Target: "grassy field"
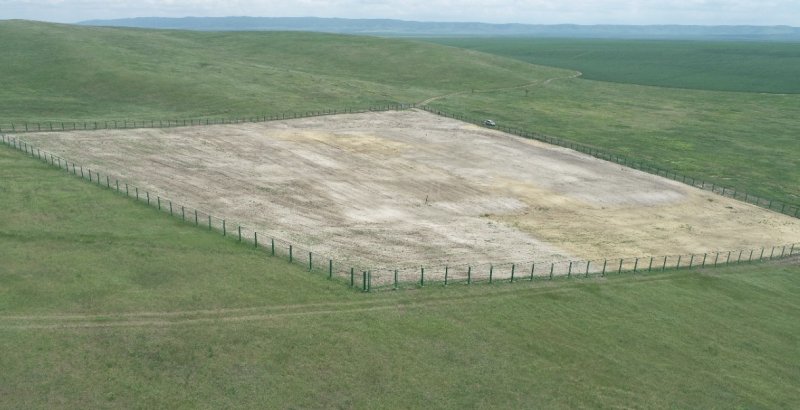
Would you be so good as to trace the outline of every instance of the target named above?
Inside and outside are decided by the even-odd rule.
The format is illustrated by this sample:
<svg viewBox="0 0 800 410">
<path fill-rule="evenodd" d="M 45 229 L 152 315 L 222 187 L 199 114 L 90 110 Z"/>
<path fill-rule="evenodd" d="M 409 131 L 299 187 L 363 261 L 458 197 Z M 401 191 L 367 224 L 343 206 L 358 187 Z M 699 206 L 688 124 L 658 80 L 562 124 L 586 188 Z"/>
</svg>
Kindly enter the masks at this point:
<svg viewBox="0 0 800 410">
<path fill-rule="evenodd" d="M 118 120 L 153 120 L 213 116 L 254 116 L 260 114 L 367 106 L 398 102 L 414 102 L 432 96 L 470 88 L 494 88 L 511 86 L 566 73 L 559 69 L 532 66 L 526 63 L 484 54 L 420 43 L 364 37 L 303 33 L 246 32 L 226 33 L 163 31 L 82 27 L 18 21 L 0 22 L 0 54 L 4 59 L 0 72 L 4 82 L 0 94 L 0 124 L 29 121 Z"/>
<path fill-rule="evenodd" d="M 6 56 L 0 74 L 6 81 L 0 92 L 0 127 L 11 122 L 106 120 L 160 120 L 194 117 L 236 117 L 422 101 L 435 96 L 464 92 L 433 104 L 460 113 L 499 119 L 502 125 L 515 126 L 571 139 L 657 163 L 689 175 L 794 204 L 800 203 L 800 145 L 794 143 L 799 127 L 794 115 L 800 108 L 800 96 L 684 90 L 581 80 L 556 80 L 544 85 L 545 80 L 572 75 L 571 71 L 532 65 L 511 59 L 456 48 L 403 40 L 304 33 L 217 33 L 98 28 L 15 21 L 0 22 L 0 55 Z M 783 67 L 787 51 L 759 58 L 766 67 Z M 531 87 L 489 92 L 482 91 L 527 85 Z M 766 75 L 785 85 L 785 75 Z M 788 44 L 767 47 L 793 47 Z"/>
<path fill-rule="evenodd" d="M 554 81 L 546 85 L 536 85 L 523 89 L 485 93 L 466 93 L 437 100 L 431 104 L 435 108 L 465 114 L 473 118 L 493 118 L 498 124 L 532 130 L 584 143 L 604 150 L 655 163 L 663 167 L 758 195 L 800 205 L 800 144 L 795 143 L 800 125 L 790 114 L 800 110 L 800 95 L 788 96 L 672 89 L 575 79 Z"/>
<path fill-rule="evenodd" d="M 739 42 L 731 41 L 719 42 L 697 41 L 635 40 L 533 39 L 511 38 L 441 38 L 428 41 L 517 59 L 535 64 L 579 70 L 588 79 L 611 82 L 706 90 L 771 93 L 800 93 L 800 84 L 797 80 L 797 68 L 800 64 L 800 43 L 778 42 Z"/>
<path fill-rule="evenodd" d="M 362 294 L 204 230 L 185 225 L 150 208 L 73 177 L 5 147 L 0 147 L 0 319 L 0 408 L 85 407 L 252 407 L 303 408 L 307 407 L 408 408 L 518 407 L 787 408 L 800 406 L 796 391 L 800 373 L 800 324 L 800 266 L 797 261 L 711 270 L 533 284 L 430 287 L 423 290 Z"/>
</svg>

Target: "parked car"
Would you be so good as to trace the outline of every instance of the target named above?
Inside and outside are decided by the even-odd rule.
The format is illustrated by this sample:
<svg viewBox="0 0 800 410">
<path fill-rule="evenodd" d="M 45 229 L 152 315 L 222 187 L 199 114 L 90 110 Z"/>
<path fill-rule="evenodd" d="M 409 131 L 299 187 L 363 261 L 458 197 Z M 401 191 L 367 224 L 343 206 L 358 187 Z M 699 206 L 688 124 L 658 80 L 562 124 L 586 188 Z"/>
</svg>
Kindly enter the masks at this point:
<svg viewBox="0 0 800 410">
<path fill-rule="evenodd" d="M 487 119 L 483 121 L 483 125 L 490 127 L 495 127 L 496 125 L 496 124 L 493 120 Z"/>
</svg>

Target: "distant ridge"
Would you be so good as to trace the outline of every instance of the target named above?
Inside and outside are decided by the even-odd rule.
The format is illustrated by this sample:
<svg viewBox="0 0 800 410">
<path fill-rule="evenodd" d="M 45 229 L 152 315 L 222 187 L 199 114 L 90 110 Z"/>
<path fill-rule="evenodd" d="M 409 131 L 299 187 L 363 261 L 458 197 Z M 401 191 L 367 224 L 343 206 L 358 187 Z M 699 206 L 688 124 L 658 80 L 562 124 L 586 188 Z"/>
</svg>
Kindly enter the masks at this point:
<svg viewBox="0 0 800 410">
<path fill-rule="evenodd" d="M 82 25 L 213 31 L 306 31 L 387 36 L 496 36 L 584 38 L 653 39 L 694 39 L 800 41 L 800 28 L 787 26 L 746 26 L 634 25 L 575 25 L 567 24 L 553 25 L 497 24 L 470 22 L 425 22 L 382 19 L 356 19 L 301 17 L 189 17 L 179 18 L 140 17 L 112 20 L 91 20 L 78 23 Z"/>
</svg>

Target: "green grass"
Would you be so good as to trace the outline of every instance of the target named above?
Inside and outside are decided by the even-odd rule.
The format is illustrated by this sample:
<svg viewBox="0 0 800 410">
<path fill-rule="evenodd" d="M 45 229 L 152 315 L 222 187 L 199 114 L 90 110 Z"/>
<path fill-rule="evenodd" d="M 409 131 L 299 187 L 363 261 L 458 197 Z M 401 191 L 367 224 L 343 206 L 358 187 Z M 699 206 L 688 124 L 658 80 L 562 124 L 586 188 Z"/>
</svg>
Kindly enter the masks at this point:
<svg viewBox="0 0 800 410">
<path fill-rule="evenodd" d="M 656 162 L 660 167 L 800 206 L 800 145 L 795 143 L 800 128 L 794 114 L 800 110 L 800 95 L 769 95 L 662 88 L 582 80 L 558 80 L 542 86 L 542 80 L 570 75 L 570 71 L 531 65 L 520 61 L 456 48 L 404 40 L 306 33 L 235 32 L 229 33 L 165 31 L 81 27 L 18 21 L 0 21 L 0 55 L 5 56 L 0 77 L 6 79 L 0 93 L 0 125 L 15 122 L 105 120 L 158 120 L 193 117 L 247 117 L 265 113 L 298 112 L 419 101 L 431 97 L 463 91 L 467 93 L 436 101 L 434 105 L 454 112 L 498 119 L 502 125 L 515 126 L 574 140 L 639 159 Z M 701 45 L 763 52 L 757 60 L 765 67 L 795 67 L 787 61 L 795 44 L 769 43 L 758 49 L 751 43 L 646 42 L 642 43 L 600 42 L 597 46 L 624 53 L 662 49 L 669 56 L 687 46 L 688 60 L 701 65 Z M 727 62 L 742 78 L 769 78 L 777 84 L 796 84 L 783 74 L 767 71 L 758 76 Z M 482 91 L 537 82 L 527 89 L 493 92 Z M 543 46 L 559 48 L 564 43 L 542 39 Z M 509 51 L 528 44 L 508 39 Z M 579 49 L 596 43 L 575 41 Z M 495 40 L 485 39 L 485 44 L 496 45 Z M 653 64 L 663 66 L 653 56 Z"/>
<path fill-rule="evenodd" d="M 535 39 L 509 38 L 441 38 L 428 41 L 509 57 L 536 64 L 580 70 L 586 79 L 611 82 L 679 88 L 725 91 L 776 93 L 800 93 L 800 84 L 797 80 L 797 69 L 800 65 L 800 43 L 778 42 L 711 42 L 705 41 L 625 40 Z"/>
<path fill-rule="evenodd" d="M 673 89 L 573 79 L 555 81 L 543 86 L 537 85 L 525 90 L 485 93 L 469 93 L 438 100 L 431 106 L 451 112 L 463 113 L 473 118 L 492 118 L 500 125 L 532 130 L 584 143 L 604 150 L 655 163 L 665 168 L 764 197 L 800 206 L 800 147 L 796 137 L 800 132 L 800 124 L 791 113 L 800 112 L 800 95 L 786 96 Z"/>
<path fill-rule="evenodd" d="M 361 294 L 213 233 L 178 222 L 150 208 L 83 181 L 5 147 L 0 147 L 0 334 L 0 408 L 91 407 L 411 408 L 515 407 L 790 408 L 800 405 L 795 389 L 800 379 L 800 266 L 797 261 L 712 270 L 524 284 L 428 287 L 423 290 Z"/>
<path fill-rule="evenodd" d="M 132 120 L 152 120 L 214 116 L 250 116 L 273 113 L 355 107 L 401 102 L 415 102 L 428 97 L 473 87 L 494 88 L 514 85 L 548 77 L 563 70 L 534 66 L 514 60 L 422 43 L 365 37 L 304 33 L 259 32 L 215 33 L 103 28 L 60 25 L 22 21 L 0 21 L 0 52 L 4 62 L 0 67 L 0 78 L 4 79 L 0 95 L 0 124 L 29 121 Z"/>
</svg>

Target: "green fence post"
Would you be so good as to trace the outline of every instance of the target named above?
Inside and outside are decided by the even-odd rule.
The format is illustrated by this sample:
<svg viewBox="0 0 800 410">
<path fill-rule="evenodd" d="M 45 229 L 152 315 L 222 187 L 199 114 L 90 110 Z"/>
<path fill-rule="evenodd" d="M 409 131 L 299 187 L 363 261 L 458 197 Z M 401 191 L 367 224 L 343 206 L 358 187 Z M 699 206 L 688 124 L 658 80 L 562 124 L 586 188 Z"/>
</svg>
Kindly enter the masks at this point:
<svg viewBox="0 0 800 410">
<path fill-rule="evenodd" d="M 182 205 L 181 207 L 182 217 L 182 221 L 185 222 L 185 206 Z"/>
<path fill-rule="evenodd" d="M 257 233 L 258 232 L 254 231 L 254 248 L 258 248 L 258 238 Z"/>
<path fill-rule="evenodd" d="M 290 264 L 293 260 L 293 249 L 291 244 L 290 244 L 288 249 L 289 251 L 289 255 L 288 255 Z"/>
<path fill-rule="evenodd" d="M 351 267 L 350 276 L 350 286 L 351 288 L 354 287 L 354 268 Z"/>
<path fill-rule="evenodd" d="M 420 284 L 421 287 L 424 286 L 424 267 L 421 267 L 421 271 Z"/>
<path fill-rule="evenodd" d="M 362 291 L 365 292 L 367 291 L 367 271 L 363 271 L 362 286 Z"/>
<path fill-rule="evenodd" d="M 224 236 L 226 236 L 226 223 L 225 219 L 222 219 L 223 235 Z"/>
<path fill-rule="evenodd" d="M 238 242 L 241 242 L 242 238 L 241 230 L 241 226 L 239 225 L 237 225 L 238 233 Z"/>
<path fill-rule="evenodd" d="M 129 196 L 129 187 L 127 183 L 125 185 L 126 197 Z"/>
<path fill-rule="evenodd" d="M 211 231 L 212 227 L 212 219 L 211 215 L 208 215 L 208 230 Z"/>
<path fill-rule="evenodd" d="M 110 180 L 109 176 L 106 176 L 107 184 L 107 188 L 110 189 Z"/>
</svg>

